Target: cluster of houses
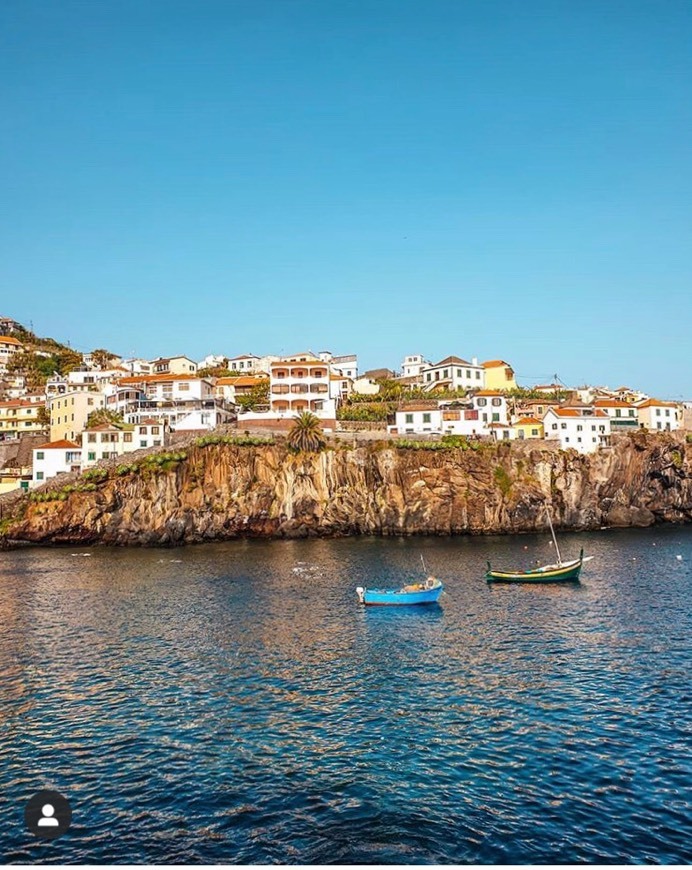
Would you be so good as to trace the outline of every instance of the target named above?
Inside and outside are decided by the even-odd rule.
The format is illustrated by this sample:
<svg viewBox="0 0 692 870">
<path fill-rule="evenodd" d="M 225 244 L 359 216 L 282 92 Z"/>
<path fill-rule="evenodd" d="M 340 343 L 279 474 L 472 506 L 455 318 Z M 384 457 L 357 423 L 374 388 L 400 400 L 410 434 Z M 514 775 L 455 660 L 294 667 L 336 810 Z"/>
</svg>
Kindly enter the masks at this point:
<svg viewBox="0 0 692 870">
<path fill-rule="evenodd" d="M 307 351 L 287 356 L 208 356 L 197 362 L 184 355 L 151 360 L 122 358 L 101 352 L 83 355 L 80 367 L 63 375 L 53 374 L 39 393 L 28 388 L 26 375 L 17 373 L 8 364 L 13 355 L 26 349 L 14 333 L 19 325 L 9 318 L 0 318 L 0 343 L 0 443 L 33 437 L 36 441 L 31 468 L 0 469 L 0 491 L 37 486 L 59 474 L 88 468 L 105 459 L 115 459 L 136 450 L 166 445 L 180 435 L 234 424 L 241 428 L 286 429 L 300 412 L 308 411 L 318 417 L 325 431 L 335 431 L 340 426 L 338 409 L 354 396 L 376 402 L 384 380 L 394 382 L 418 397 L 401 401 L 385 427 L 397 437 L 455 435 L 502 440 L 556 439 L 562 448 L 587 453 L 609 444 L 612 434 L 642 427 L 655 431 L 680 429 L 683 421 L 683 406 L 658 400 L 624 387 L 612 392 L 604 388 L 586 388 L 570 391 L 559 385 L 540 385 L 531 389 L 541 398 L 519 399 L 513 368 L 503 360 L 478 361 L 449 356 L 434 364 L 418 353 L 404 357 L 399 372 L 384 368 L 359 373 L 357 355 Z"/>
</svg>

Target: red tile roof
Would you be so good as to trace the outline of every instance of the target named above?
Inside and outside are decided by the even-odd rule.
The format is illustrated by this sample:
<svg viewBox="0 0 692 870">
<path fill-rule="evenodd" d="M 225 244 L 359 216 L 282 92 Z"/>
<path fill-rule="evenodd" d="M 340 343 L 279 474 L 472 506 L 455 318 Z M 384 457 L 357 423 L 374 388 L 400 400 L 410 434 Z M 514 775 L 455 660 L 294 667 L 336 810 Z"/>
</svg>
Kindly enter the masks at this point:
<svg viewBox="0 0 692 870">
<path fill-rule="evenodd" d="M 53 442 L 49 442 L 41 445 L 34 449 L 42 450 L 51 449 L 80 449 L 80 445 L 64 439 Z"/>
<path fill-rule="evenodd" d="M 16 345 L 22 346 L 22 343 L 17 339 L 11 336 L 0 336 L 0 343 Z"/>
<path fill-rule="evenodd" d="M 543 425 L 541 421 L 534 417 L 526 417 L 517 421 L 514 425 L 518 426 L 533 425 Z"/>
<path fill-rule="evenodd" d="M 676 403 L 653 399 L 650 398 L 642 402 L 635 403 L 634 407 L 638 408 L 659 407 L 668 407 L 673 408 L 677 407 Z"/>
<path fill-rule="evenodd" d="M 509 364 L 502 360 L 491 360 L 481 363 L 482 367 L 485 368 L 505 367 L 512 368 Z"/>
</svg>

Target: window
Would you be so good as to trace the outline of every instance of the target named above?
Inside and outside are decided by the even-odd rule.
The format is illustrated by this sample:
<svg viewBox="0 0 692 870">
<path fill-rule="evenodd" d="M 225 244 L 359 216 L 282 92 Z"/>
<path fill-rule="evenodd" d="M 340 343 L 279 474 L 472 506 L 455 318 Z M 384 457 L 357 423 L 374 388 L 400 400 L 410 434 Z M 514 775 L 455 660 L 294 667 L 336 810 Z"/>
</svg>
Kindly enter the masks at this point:
<svg viewBox="0 0 692 870">
<path fill-rule="evenodd" d="M 147 433 L 147 427 L 145 426 L 140 426 L 139 429 L 139 434 L 142 435 L 146 435 Z"/>
<path fill-rule="evenodd" d="M 569 437 L 565 437 L 565 443 L 569 443 Z"/>
<path fill-rule="evenodd" d="M 457 377 L 461 378 L 462 376 L 462 371 L 461 369 L 457 369 Z"/>
<path fill-rule="evenodd" d="M 471 372 L 470 370 L 466 370 L 466 377 L 469 379 L 471 379 Z"/>
<path fill-rule="evenodd" d="M 480 371 L 476 371 L 476 379 L 480 379 L 481 378 L 481 374 Z"/>
<path fill-rule="evenodd" d="M 443 370 L 443 376 L 444 378 L 448 378 L 449 376 L 449 371 L 450 370 L 447 369 Z"/>
<path fill-rule="evenodd" d="M 431 423 L 431 414 L 429 413 L 424 413 L 423 416 L 423 423 Z"/>
<path fill-rule="evenodd" d="M 492 415 L 492 422 L 499 422 L 500 417 L 499 413 L 493 412 Z"/>
<path fill-rule="evenodd" d="M 179 383 L 179 391 L 189 391 L 189 384 L 185 383 L 181 383 L 180 385 Z"/>
<path fill-rule="evenodd" d="M 491 400 L 491 404 L 496 407 L 502 406 L 501 405 L 501 399 L 499 398 L 494 398 Z"/>
<path fill-rule="evenodd" d="M 592 425 L 591 429 L 593 430 L 591 431 L 596 431 L 596 426 L 594 425 Z"/>
<path fill-rule="evenodd" d="M 537 429 L 532 429 L 531 431 L 531 435 L 537 437 L 539 433 L 539 430 Z"/>
<path fill-rule="evenodd" d="M 577 437 L 577 442 L 580 443 L 582 442 L 582 438 L 581 437 Z"/>
<path fill-rule="evenodd" d="M 413 414 L 406 413 L 405 418 L 405 423 L 408 424 L 413 424 Z"/>
<path fill-rule="evenodd" d="M 153 426 L 151 430 L 151 434 L 154 435 L 158 435 L 160 430 L 160 427 L 158 426 Z"/>
<path fill-rule="evenodd" d="M 583 426 L 580 424 L 578 424 L 577 427 L 577 431 L 581 431 L 583 430 Z"/>
<path fill-rule="evenodd" d="M 483 398 L 477 398 L 477 403 L 479 407 L 485 407 L 487 404 L 487 399 Z"/>
<path fill-rule="evenodd" d="M 561 422 L 561 429 L 563 429 L 563 430 L 567 428 L 567 424 L 563 422 L 562 424 Z"/>
<path fill-rule="evenodd" d="M 132 432 L 128 432 L 123 434 L 123 442 L 126 443 L 131 443 L 133 439 Z"/>
<path fill-rule="evenodd" d="M 88 461 L 95 461 L 96 459 L 96 453 L 94 452 L 88 452 Z"/>
<path fill-rule="evenodd" d="M 145 448 L 147 447 L 147 440 L 140 440 L 140 447 Z"/>
<path fill-rule="evenodd" d="M 432 378 L 432 373 L 430 372 L 428 372 L 426 376 L 427 382 L 431 382 Z"/>
<path fill-rule="evenodd" d="M 621 417 L 621 408 L 620 410 L 619 408 L 615 410 L 615 416 L 617 417 Z"/>
<path fill-rule="evenodd" d="M 44 472 L 39 471 L 39 472 L 36 473 L 36 479 L 39 480 L 43 480 L 44 478 Z"/>
<path fill-rule="evenodd" d="M 36 459 L 39 460 L 44 460 L 45 456 L 45 455 L 43 451 L 38 451 L 36 454 Z"/>
<path fill-rule="evenodd" d="M 665 411 L 665 416 L 670 416 L 670 411 L 671 410 L 667 409 Z"/>
<path fill-rule="evenodd" d="M 88 398 L 87 403 L 89 406 L 93 406 L 94 402 L 92 398 Z"/>
<path fill-rule="evenodd" d="M 557 423 L 553 423 L 552 426 L 552 430 L 557 430 L 558 428 L 558 427 Z"/>
<path fill-rule="evenodd" d="M 660 409 L 656 409 L 656 416 L 660 416 L 661 412 Z"/>
</svg>

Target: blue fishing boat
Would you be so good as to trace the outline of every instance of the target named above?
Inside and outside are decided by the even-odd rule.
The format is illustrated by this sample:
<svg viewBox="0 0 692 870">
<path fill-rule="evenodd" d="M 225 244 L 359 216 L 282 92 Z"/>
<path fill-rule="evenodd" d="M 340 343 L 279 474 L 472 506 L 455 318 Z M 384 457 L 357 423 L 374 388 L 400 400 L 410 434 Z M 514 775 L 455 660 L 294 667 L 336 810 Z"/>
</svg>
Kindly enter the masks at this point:
<svg viewBox="0 0 692 870">
<path fill-rule="evenodd" d="M 364 605 L 410 605 L 435 604 L 443 590 L 443 585 L 440 580 L 429 575 L 424 582 L 407 584 L 397 589 L 383 589 L 358 587 L 356 590 L 360 603 Z"/>
</svg>

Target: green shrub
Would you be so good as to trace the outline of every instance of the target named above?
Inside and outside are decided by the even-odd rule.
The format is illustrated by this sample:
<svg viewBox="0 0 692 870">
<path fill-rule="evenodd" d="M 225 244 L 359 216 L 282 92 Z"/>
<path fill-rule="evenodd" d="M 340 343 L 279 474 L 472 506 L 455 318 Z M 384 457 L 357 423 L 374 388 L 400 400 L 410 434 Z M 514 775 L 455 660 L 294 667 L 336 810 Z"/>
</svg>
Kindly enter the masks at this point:
<svg viewBox="0 0 692 870">
<path fill-rule="evenodd" d="M 507 495 L 511 488 L 512 484 L 511 479 L 504 468 L 501 466 L 497 466 L 494 471 L 494 478 L 503 495 Z"/>
</svg>

